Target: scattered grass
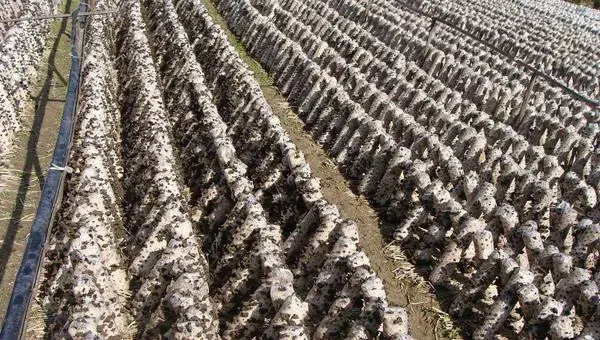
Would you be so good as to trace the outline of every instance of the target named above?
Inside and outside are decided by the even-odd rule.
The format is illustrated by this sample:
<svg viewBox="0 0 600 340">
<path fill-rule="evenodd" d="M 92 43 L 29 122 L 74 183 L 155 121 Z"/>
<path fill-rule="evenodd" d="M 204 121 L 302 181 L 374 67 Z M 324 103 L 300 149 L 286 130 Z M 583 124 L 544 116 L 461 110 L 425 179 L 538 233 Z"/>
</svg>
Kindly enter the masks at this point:
<svg viewBox="0 0 600 340">
<path fill-rule="evenodd" d="M 29 99 L 20 115 L 24 128 L 16 134 L 12 156 L 9 161 L 9 168 L 2 169 L 2 174 L 7 176 L 6 186 L 0 189 L 0 324 L 2 323 L 13 285 L 22 257 L 36 210 L 60 125 L 67 88 L 67 84 L 70 67 L 70 17 L 53 21 L 36 77 L 32 82 L 29 91 Z M 57 8 L 57 12 L 69 13 L 79 6 L 79 0 L 64 0 Z M 31 325 L 35 330 L 41 325 L 37 320 L 43 320 L 43 313 L 32 311 L 30 315 Z"/>
<path fill-rule="evenodd" d="M 566 0 L 566 1 L 583 6 L 588 7 L 594 8 L 596 9 L 600 9 L 600 0 Z"/>
<path fill-rule="evenodd" d="M 222 27 L 229 41 L 245 63 L 253 73 L 267 101 L 285 129 L 288 133 L 309 164 L 314 176 L 320 179 L 321 189 L 325 198 L 337 207 L 342 217 L 355 221 L 359 226 L 361 246 L 370 259 L 372 267 L 383 280 L 390 303 L 408 308 L 410 318 L 410 334 L 416 339 L 461 339 L 459 332 L 453 325 L 448 316 L 433 315 L 430 311 L 434 309 L 439 310 L 439 305 L 431 288 L 419 275 L 414 272 L 413 267 L 398 249 L 384 243 L 380 229 L 381 223 L 377 215 L 364 197 L 356 195 L 352 192 L 350 183 L 346 181 L 338 169 L 323 149 L 304 129 L 304 125 L 274 84 L 273 77 L 263 69 L 260 63 L 249 55 L 240 39 L 229 29 L 226 21 L 218 12 L 211 0 L 201 0 L 214 22 Z"/>
</svg>

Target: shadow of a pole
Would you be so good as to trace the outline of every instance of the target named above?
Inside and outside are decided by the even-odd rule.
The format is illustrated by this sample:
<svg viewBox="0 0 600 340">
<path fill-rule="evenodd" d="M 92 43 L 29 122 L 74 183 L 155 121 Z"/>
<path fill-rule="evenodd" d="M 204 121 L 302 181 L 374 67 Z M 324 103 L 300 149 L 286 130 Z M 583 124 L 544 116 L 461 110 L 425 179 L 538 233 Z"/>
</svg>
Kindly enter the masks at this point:
<svg viewBox="0 0 600 340">
<path fill-rule="evenodd" d="M 35 102 L 35 111 L 33 123 L 27 144 L 27 151 L 26 159 L 19 185 L 17 191 L 17 195 L 9 223 L 0 252 L 0 283 L 3 280 L 8 260 L 14 246 L 15 241 L 26 204 L 26 197 L 29 191 L 32 177 L 32 170 L 34 171 L 40 186 L 40 190 L 42 190 L 44 181 L 44 171 L 41 166 L 37 149 L 41 131 L 45 116 L 47 107 L 50 100 L 49 95 L 56 76 L 66 86 L 66 80 L 58 71 L 56 64 L 56 58 L 60 43 L 61 36 L 67 31 L 68 18 L 62 19 L 59 31 L 49 54 L 48 61 L 48 67 L 43 85 L 38 96 L 32 98 Z M 64 13 L 70 13 L 72 0 L 67 0 L 64 9 Z"/>
</svg>

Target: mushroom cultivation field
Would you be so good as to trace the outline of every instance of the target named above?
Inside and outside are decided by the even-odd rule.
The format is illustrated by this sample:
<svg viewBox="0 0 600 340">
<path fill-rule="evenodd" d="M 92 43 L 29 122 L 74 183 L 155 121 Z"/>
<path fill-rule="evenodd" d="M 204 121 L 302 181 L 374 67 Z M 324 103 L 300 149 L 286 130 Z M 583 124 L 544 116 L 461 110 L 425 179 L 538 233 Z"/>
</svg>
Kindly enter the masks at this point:
<svg viewBox="0 0 600 340">
<path fill-rule="evenodd" d="M 126 0 L 122 1 L 96 0 L 96 10 L 118 8 L 117 17 L 95 16 L 88 19 L 78 113 L 70 159 L 71 174 L 67 178 L 63 203 L 52 228 L 39 295 L 46 321 L 43 337 L 88 339 L 159 338 L 193 339 L 206 338 L 239 339 L 261 337 L 269 339 L 340 338 L 362 339 L 376 337 L 407 339 L 408 317 L 405 309 L 388 304 L 383 284 L 358 246 L 358 226 L 340 217 L 337 208 L 324 199 L 307 163 L 269 107 L 255 79 L 200 2 L 192 0 Z"/>
<path fill-rule="evenodd" d="M 52 167 L 66 173 L 64 190 L 49 233 L 31 315 L 28 336 L 43 338 L 94 339 L 409 339 L 427 334 L 437 339 L 438 319 L 431 333 L 414 328 L 430 322 L 424 311 L 452 317 L 445 330 L 468 339 L 600 339 L 600 111 L 565 92 L 563 86 L 546 78 L 530 83 L 531 69 L 516 58 L 590 97 L 600 97 L 600 14 L 557 0 L 483 1 L 398 0 L 94 0 L 85 21 L 81 75 L 68 168 Z M 19 131 L 28 88 L 50 28 L 49 20 L 0 23 L 0 176 L 10 153 L 15 132 Z M 54 0 L 0 0 L 0 19 L 49 15 L 53 12 Z M 285 114 L 306 124 L 299 132 L 261 90 L 264 80 L 253 72 L 246 52 L 262 65 L 293 110 Z M 347 204 L 328 193 L 334 185 L 338 193 L 369 201 L 356 209 L 374 207 L 374 223 L 347 219 Z M 393 273 L 378 242 L 363 236 L 371 230 L 360 224 L 379 225 L 384 241 L 409 260 Z M 394 280 L 416 284 L 433 298 L 415 302 L 407 291 L 391 291 Z M 468 36 L 405 8 L 407 4 L 459 26 Z M 323 163 L 346 180 L 330 181 L 314 163 Z M 323 160 L 315 157 L 306 143 L 327 150 Z M 310 165 L 326 181 L 326 185 L 313 175 Z"/>
<path fill-rule="evenodd" d="M 20 21 L 16 22 L 0 23 L 0 172 L 7 166 L 8 155 L 12 148 L 14 134 L 21 129 L 21 119 L 20 115 L 24 107 L 28 88 L 30 83 L 34 78 L 35 69 L 41 59 L 45 41 L 50 28 L 50 21 Z M 48 15 L 53 13 L 53 1 L 45 0 L 2 0 L 0 4 L 0 20 L 22 17 Z M 2 186 L 2 177 L 0 173 L 0 188 Z"/>
<path fill-rule="evenodd" d="M 427 44 L 428 23 L 392 0 L 355 1 L 337 0 L 218 0 L 216 6 L 251 53 L 270 72 L 313 136 L 329 153 L 358 192 L 371 200 L 385 223 L 396 226 L 391 239 L 401 245 L 444 300 L 446 310 L 456 319 L 466 337 L 477 339 L 507 338 L 600 339 L 599 261 L 600 239 L 600 185 L 600 155 L 597 150 L 598 110 L 581 103 L 544 82 L 537 82 L 523 115 L 520 109 L 529 75 L 489 49 L 444 27 L 438 27 Z M 544 54 L 541 42 L 563 44 L 549 57 L 561 61 L 566 48 L 578 70 L 572 75 L 550 61 L 541 63 L 580 89 L 598 93 L 598 21 L 591 17 L 583 25 L 567 3 L 564 16 L 555 2 L 536 8 L 531 1 L 482 1 L 473 6 L 467 1 L 423 1 L 421 7 L 432 10 L 437 3 L 447 16 L 459 18 L 468 29 L 477 32 L 495 44 L 535 64 Z M 535 20 L 533 14 L 571 28 L 563 30 L 549 24 L 543 32 L 520 21 Z M 491 39 L 487 35 L 510 30 L 517 35 L 505 34 Z M 525 25 L 530 35 L 522 34 L 518 25 Z M 478 12 L 489 14 L 491 24 Z M 464 11 L 450 12 L 462 4 Z"/>
<path fill-rule="evenodd" d="M 598 11 L 588 10 L 556 0 L 546 1 L 529 0 L 516 2 L 510 1 L 479 1 L 474 4 L 470 1 L 462 0 L 452 1 L 449 7 L 447 1 L 435 0 L 418 0 L 413 3 L 423 10 L 437 14 L 496 46 L 502 50 L 523 59 L 564 80 L 576 88 L 600 97 L 600 15 Z"/>
</svg>

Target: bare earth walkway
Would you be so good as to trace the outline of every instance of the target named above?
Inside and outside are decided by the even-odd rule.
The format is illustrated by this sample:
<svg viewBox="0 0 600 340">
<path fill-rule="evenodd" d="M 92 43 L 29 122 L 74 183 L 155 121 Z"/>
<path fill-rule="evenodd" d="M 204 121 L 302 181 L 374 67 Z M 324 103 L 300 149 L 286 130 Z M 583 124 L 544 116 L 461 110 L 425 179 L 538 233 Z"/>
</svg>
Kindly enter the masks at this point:
<svg viewBox="0 0 600 340">
<path fill-rule="evenodd" d="M 30 100 L 21 116 L 23 121 L 23 130 L 16 135 L 14 148 L 7 175 L 7 186 L 0 189 L 0 324 L 2 324 L 16 274 L 19 268 L 38 203 L 58 132 L 62 115 L 67 88 L 68 76 L 70 68 L 70 18 L 54 20 L 45 48 L 37 79 L 29 91 Z M 65 0 L 58 8 L 60 13 L 70 13 L 79 6 L 79 0 Z"/>
<path fill-rule="evenodd" d="M 458 333 L 449 323 L 447 316 L 443 314 L 430 288 L 412 276 L 406 277 L 396 275 L 399 268 L 413 268 L 408 262 L 403 260 L 398 249 L 387 249 L 381 234 L 381 222 L 375 212 L 364 197 L 355 195 L 350 189 L 350 185 L 344 178 L 320 145 L 303 129 L 304 124 L 292 110 L 284 97 L 280 94 L 271 77 L 254 58 L 249 55 L 240 41 L 228 27 L 227 23 L 210 0 L 200 0 L 206 7 L 213 20 L 223 28 L 230 42 L 253 72 L 267 100 L 296 145 L 303 153 L 313 172 L 314 176 L 320 178 L 321 189 L 326 199 L 337 206 L 341 216 L 356 221 L 359 225 L 361 246 L 369 257 L 373 268 L 384 282 L 390 303 L 406 307 L 410 316 L 410 335 L 416 339 L 459 339 Z"/>
<path fill-rule="evenodd" d="M 218 13 L 211 0 L 201 0 L 208 9 L 211 16 L 226 32 L 229 40 L 246 63 L 253 71 L 267 100 L 297 146 L 304 154 L 315 176 L 321 179 L 321 188 L 325 198 L 338 207 L 341 216 L 356 221 L 360 227 L 362 247 L 369 257 L 372 265 L 384 282 L 390 302 L 407 308 L 410 314 L 410 334 L 416 339 L 432 339 L 457 338 L 457 333 L 453 328 L 443 327 L 449 323 L 447 317 L 439 312 L 439 305 L 429 287 L 411 276 L 397 275 L 398 268 L 413 268 L 408 262 L 404 261 L 398 249 L 387 247 L 381 235 L 381 223 L 376 213 L 364 198 L 351 192 L 350 186 L 322 148 L 303 129 L 304 124 L 294 113 L 265 70 L 246 51 L 242 44 L 228 28 L 225 20 Z M 70 27 L 69 19 L 55 20 L 46 48 L 43 64 L 38 71 L 38 81 L 31 91 L 31 102 L 24 113 L 24 130 L 18 135 L 11 174 L 12 182 L 0 192 L 0 322 L 1 325 L 16 273 L 18 269 L 39 198 L 45 173 L 49 165 L 63 108 L 69 71 L 70 41 L 68 34 Z M 66 0 L 60 7 L 63 13 L 71 13 L 78 5 L 79 0 Z M 33 313 L 29 321 L 29 331 L 35 332 L 35 324 L 39 323 L 40 313 Z"/>
</svg>

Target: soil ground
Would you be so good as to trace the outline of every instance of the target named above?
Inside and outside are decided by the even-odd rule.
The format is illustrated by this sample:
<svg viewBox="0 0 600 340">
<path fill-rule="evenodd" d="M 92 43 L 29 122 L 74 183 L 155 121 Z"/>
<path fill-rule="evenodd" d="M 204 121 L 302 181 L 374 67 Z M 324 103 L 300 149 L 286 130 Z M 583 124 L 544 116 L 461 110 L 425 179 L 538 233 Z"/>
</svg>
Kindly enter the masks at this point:
<svg viewBox="0 0 600 340">
<path fill-rule="evenodd" d="M 201 0 L 208 9 L 211 16 L 226 32 L 229 40 L 255 75 L 267 100 L 296 145 L 304 154 L 315 176 L 319 177 L 324 197 L 337 206 L 342 216 L 357 222 L 361 233 L 361 245 L 369 257 L 372 265 L 384 282 L 390 303 L 408 308 L 410 318 L 410 334 L 416 339 L 456 339 L 459 335 L 440 308 L 430 287 L 417 277 L 403 274 L 412 270 L 412 265 L 408 263 L 398 247 L 386 245 L 381 232 L 382 224 L 376 213 L 364 198 L 353 193 L 351 187 L 325 152 L 304 129 L 304 124 L 296 115 L 273 83 L 273 79 L 246 51 L 242 44 L 228 28 L 225 20 L 218 13 L 211 0 Z M 42 65 L 38 71 L 38 78 L 30 90 L 31 99 L 23 114 L 24 130 L 17 135 L 10 173 L 11 182 L 0 193 L 0 267 L 0 325 L 2 321 L 16 273 L 19 267 L 29 231 L 41 192 L 45 174 L 50 162 L 62 114 L 66 93 L 70 62 L 70 18 L 55 20 L 47 43 Z M 36 324 L 42 324 L 43 313 L 31 312 L 28 332 L 36 333 Z M 78 6 L 79 0 L 65 0 L 59 7 L 61 13 L 70 13 Z"/>
<path fill-rule="evenodd" d="M 385 228 L 365 198 L 354 194 L 351 187 L 323 149 L 304 129 L 304 124 L 292 109 L 274 84 L 273 79 L 254 58 L 249 55 L 241 42 L 229 28 L 226 21 L 218 12 L 212 0 L 200 0 L 206 7 L 213 20 L 223 28 L 230 42 L 253 72 L 268 102 L 296 145 L 303 153 L 313 172 L 314 176 L 320 179 L 322 192 L 326 199 L 337 206 L 342 217 L 356 221 L 360 231 L 360 244 L 369 258 L 374 269 L 384 282 L 390 303 L 404 307 L 408 310 L 410 318 L 410 335 L 416 339 L 455 339 L 460 338 L 458 333 L 438 304 L 435 295 L 425 283 L 415 275 L 405 276 L 401 273 L 411 272 L 413 266 L 406 261 L 399 248 L 386 245 L 382 236 L 381 228 Z"/>
<path fill-rule="evenodd" d="M 596 9 L 600 9 L 600 0 L 566 0 L 569 2 L 583 6 L 588 7 L 594 8 Z"/>
<path fill-rule="evenodd" d="M 1 170 L 7 172 L 7 180 L 6 187 L 0 188 L 0 324 L 2 324 L 16 274 L 19 268 L 43 186 L 45 176 L 50 163 L 59 128 L 66 96 L 70 63 L 70 38 L 71 24 L 69 18 L 54 20 L 37 75 L 28 93 L 29 99 L 22 114 L 23 130 L 16 134 L 9 168 Z M 70 13 L 79 6 L 79 0 L 64 0 L 57 8 L 57 12 Z"/>
</svg>

